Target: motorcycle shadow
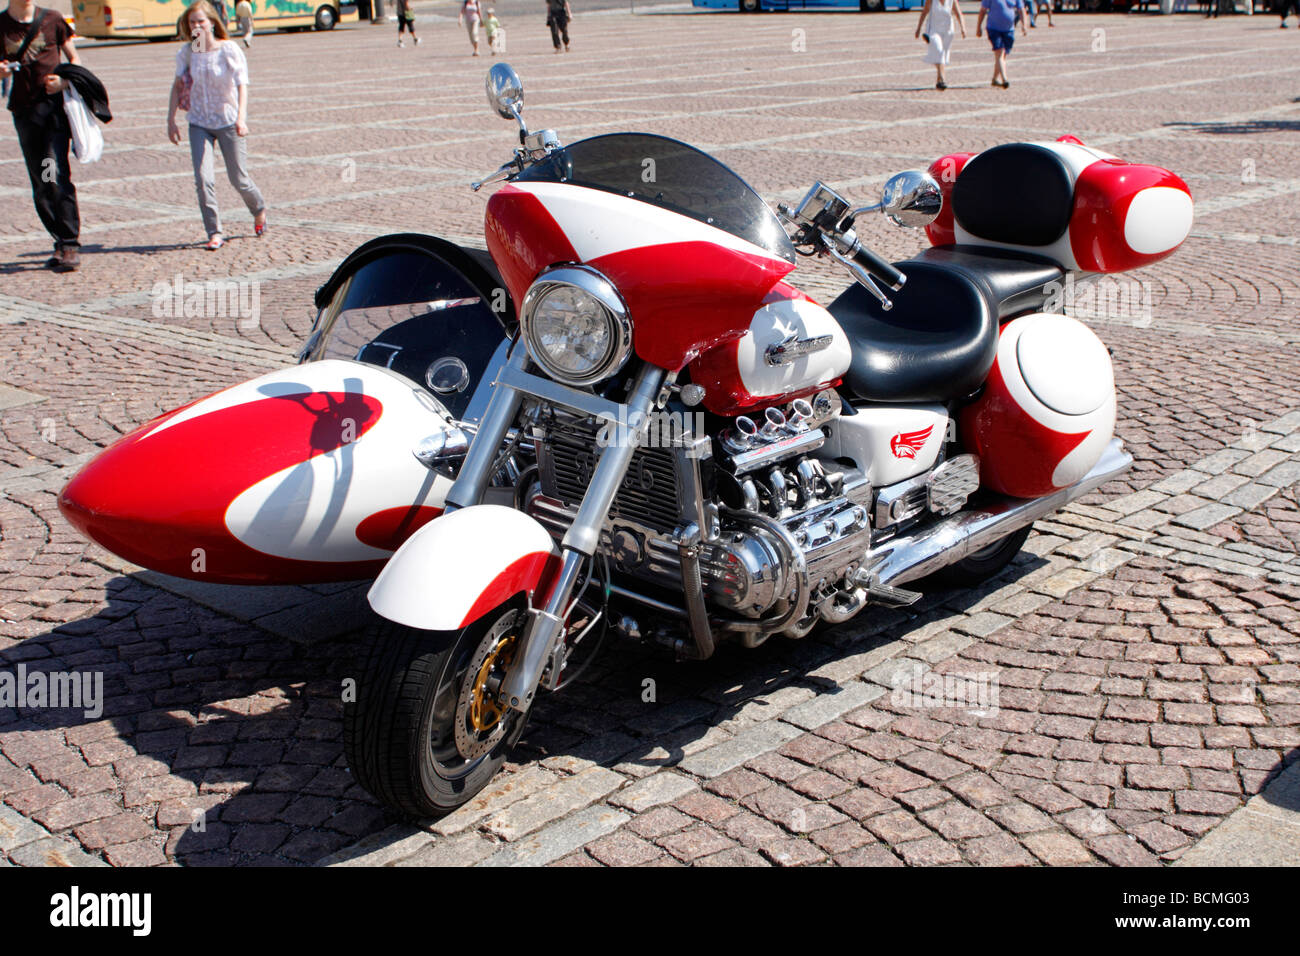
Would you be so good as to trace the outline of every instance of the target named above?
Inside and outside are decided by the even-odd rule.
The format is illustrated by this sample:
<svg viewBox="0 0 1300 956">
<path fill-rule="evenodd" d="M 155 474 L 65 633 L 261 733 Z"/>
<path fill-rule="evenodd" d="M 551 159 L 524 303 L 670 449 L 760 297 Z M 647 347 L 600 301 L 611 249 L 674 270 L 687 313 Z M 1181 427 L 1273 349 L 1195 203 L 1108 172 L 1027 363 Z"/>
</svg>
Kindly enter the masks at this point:
<svg viewBox="0 0 1300 956">
<path fill-rule="evenodd" d="M 107 582 L 107 601 L 94 615 L 56 626 L 0 652 L 0 671 L 23 667 L 27 679 L 52 687 L 66 674 L 78 675 L 86 692 L 79 708 L 49 708 L 48 700 L 0 710 L 0 747 L 18 768 L 5 800 L 46 827 L 100 849 L 95 821 L 81 819 L 86 800 L 143 822 L 126 828 L 138 845 L 133 856 L 110 846 L 108 859 L 159 859 L 158 850 L 180 865 L 310 865 L 399 821 L 352 781 L 342 753 L 342 701 L 358 677 L 371 637 L 364 582 L 303 588 L 251 588 L 201 584 L 139 571 Z M 593 765 L 615 768 L 633 779 L 678 763 L 810 699 L 839 692 L 839 671 L 864 666 L 930 619 L 979 600 L 982 592 L 933 592 L 911 611 L 870 611 L 854 621 L 793 641 L 775 638 L 752 651 L 724 644 L 708 662 L 677 663 L 660 647 L 612 642 L 572 686 L 540 698 L 505 773 L 539 766 L 548 773 L 568 773 Z M 1027 553 L 1006 574 L 1027 574 L 1043 562 Z"/>
<path fill-rule="evenodd" d="M 183 865 L 312 865 L 365 838 L 371 851 L 413 832 L 353 782 L 342 755 L 342 701 L 368 649 L 371 628 L 364 622 L 365 583 L 298 589 L 314 597 L 296 610 L 300 629 L 291 631 L 292 608 L 267 609 L 301 594 L 258 595 L 259 589 L 228 588 L 246 620 L 214 607 L 215 593 L 188 596 L 163 589 L 146 571 L 109 580 L 107 601 L 91 616 L 59 625 L 0 650 L 0 671 L 39 675 L 48 687 L 67 672 L 103 681 L 95 698 L 103 708 L 0 707 L 0 748 L 16 768 L 0 765 L 4 800 L 24 815 L 97 851 L 117 826 L 133 842 L 109 846 L 104 855 L 112 862 L 167 861 Z M 936 623 L 1045 567 L 1045 561 L 1024 551 L 1000 576 L 977 590 L 931 591 L 913 609 L 865 611 L 859 618 L 795 641 L 774 638 L 753 651 L 725 644 L 705 663 L 678 663 L 657 646 L 611 643 L 571 687 L 540 698 L 521 741 L 490 792 L 525 771 L 558 776 L 600 765 L 636 779 L 668 767 L 707 772 L 705 752 L 714 744 L 779 726 L 790 736 L 812 728 L 813 720 L 791 717 L 794 706 L 848 692 L 864 674 L 882 688 L 872 708 L 889 710 L 889 662 L 926 662 L 917 649 L 918 632 L 934 639 Z M 1300 789 L 1282 790 L 1288 809 L 1300 809 Z M 1300 754 L 1294 750 L 1269 771 L 1272 778 Z M 836 719 L 855 720 L 852 708 Z"/>
<path fill-rule="evenodd" d="M 366 649 L 367 627 L 346 611 L 364 604 L 365 584 L 297 588 L 321 606 L 285 606 L 290 596 L 284 589 L 225 588 L 244 597 L 240 616 L 213 608 L 215 590 L 203 593 L 203 601 L 158 587 L 161 577 L 144 572 L 109 580 L 107 601 L 91 616 L 55 626 L 0 651 L 0 671 L 23 669 L 26 685 L 65 691 L 58 700 L 50 690 L 13 708 L 0 706 L 0 749 L 18 769 L 0 763 L 0 788 L 7 803 L 53 832 L 79 840 L 92 852 L 124 833 L 132 842 L 104 850 L 110 862 L 169 862 L 185 865 L 308 865 L 393 821 L 351 778 L 342 755 L 342 694 L 359 675 L 356 662 Z"/>
</svg>

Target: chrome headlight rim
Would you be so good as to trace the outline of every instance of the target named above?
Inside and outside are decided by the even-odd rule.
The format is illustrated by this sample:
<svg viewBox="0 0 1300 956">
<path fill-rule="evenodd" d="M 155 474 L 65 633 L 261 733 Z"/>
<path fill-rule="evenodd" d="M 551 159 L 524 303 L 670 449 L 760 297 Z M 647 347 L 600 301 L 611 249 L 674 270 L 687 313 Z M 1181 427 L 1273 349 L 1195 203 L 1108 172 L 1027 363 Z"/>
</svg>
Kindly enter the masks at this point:
<svg viewBox="0 0 1300 956">
<path fill-rule="evenodd" d="M 628 307 L 612 281 L 597 269 L 581 264 L 565 264 L 550 267 L 539 274 L 525 294 L 519 313 L 523 341 L 531 359 L 544 369 L 551 377 L 563 383 L 576 386 L 587 386 L 606 380 L 619 372 L 626 364 L 632 354 L 633 328 Z M 537 309 L 549 293 L 560 287 L 575 288 L 593 299 L 603 310 L 609 326 L 611 343 L 605 355 L 591 371 L 580 375 L 556 367 L 550 362 L 546 351 L 534 339 L 534 319 Z"/>
</svg>

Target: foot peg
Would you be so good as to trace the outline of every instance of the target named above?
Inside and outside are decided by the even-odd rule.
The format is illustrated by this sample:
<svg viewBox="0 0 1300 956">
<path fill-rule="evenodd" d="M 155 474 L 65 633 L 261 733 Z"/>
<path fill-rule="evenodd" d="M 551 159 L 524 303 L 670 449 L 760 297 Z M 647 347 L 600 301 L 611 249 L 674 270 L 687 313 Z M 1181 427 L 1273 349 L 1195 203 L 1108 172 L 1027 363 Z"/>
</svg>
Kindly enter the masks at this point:
<svg viewBox="0 0 1300 956">
<path fill-rule="evenodd" d="M 863 568 L 854 577 L 854 584 L 866 590 L 869 603 L 893 607 L 907 607 L 917 602 L 923 595 L 923 593 L 875 582 L 875 576 L 869 569 Z"/>
<path fill-rule="evenodd" d="M 876 584 L 867 586 L 868 602 L 891 607 L 906 607 L 915 603 L 924 595 L 920 592 L 914 591 L 888 585 Z"/>
</svg>

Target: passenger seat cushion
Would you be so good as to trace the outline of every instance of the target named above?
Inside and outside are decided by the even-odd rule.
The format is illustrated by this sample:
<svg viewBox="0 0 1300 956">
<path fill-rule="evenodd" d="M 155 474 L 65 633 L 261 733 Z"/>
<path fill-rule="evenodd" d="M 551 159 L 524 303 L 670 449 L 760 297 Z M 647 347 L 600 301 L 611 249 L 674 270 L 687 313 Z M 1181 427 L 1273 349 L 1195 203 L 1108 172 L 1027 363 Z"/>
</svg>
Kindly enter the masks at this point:
<svg viewBox="0 0 1300 956">
<path fill-rule="evenodd" d="M 1036 144 L 1015 143 L 998 146 L 979 154 L 965 164 L 952 189 L 953 212 L 956 222 L 971 234 L 992 241 L 1017 245 L 1046 246 L 1060 238 L 1069 227 L 1074 201 L 1074 176 L 1062 157 L 1053 150 Z"/>
<path fill-rule="evenodd" d="M 1168 170 L 1158 166 L 1130 163 L 1081 143 L 1075 136 L 1062 136 L 1055 142 L 1003 144 L 977 154 L 953 153 L 936 160 L 928 170 L 938 180 L 944 201 L 939 216 L 926 229 L 931 244 L 939 248 L 957 243 L 1014 249 L 1047 257 L 1066 269 L 1088 272 L 1120 272 L 1144 266 L 1168 256 L 1188 237 L 1193 221 L 1193 201 L 1185 182 Z"/>
</svg>

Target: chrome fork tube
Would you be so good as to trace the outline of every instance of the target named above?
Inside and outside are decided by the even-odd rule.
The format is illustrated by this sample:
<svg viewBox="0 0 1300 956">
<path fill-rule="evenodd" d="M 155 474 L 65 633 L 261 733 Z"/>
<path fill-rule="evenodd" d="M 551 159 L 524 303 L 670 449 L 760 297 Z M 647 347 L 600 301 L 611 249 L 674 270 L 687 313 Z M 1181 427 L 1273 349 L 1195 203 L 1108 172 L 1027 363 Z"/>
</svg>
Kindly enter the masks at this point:
<svg viewBox="0 0 1300 956">
<path fill-rule="evenodd" d="M 519 412 L 523 397 L 521 392 L 510 386 L 494 384 L 492 394 L 457 478 L 448 492 L 445 502 L 445 513 L 478 504 L 492 476 L 490 472 L 498 452 Z M 527 371 L 529 360 L 526 348 L 520 340 L 515 340 L 505 366 L 520 371 Z"/>
<path fill-rule="evenodd" d="M 559 667 L 565 621 L 572 591 L 577 581 L 584 559 L 593 555 L 598 547 L 600 532 L 638 444 L 647 427 L 665 377 L 664 369 L 646 363 L 639 372 L 626 405 L 627 414 L 616 430 L 617 440 L 602 450 L 577 515 L 562 542 L 563 561 L 543 608 L 534 612 L 529 626 L 521 639 L 522 646 L 503 684 L 502 696 L 510 707 L 523 712 L 530 706 L 547 661 Z"/>
</svg>

